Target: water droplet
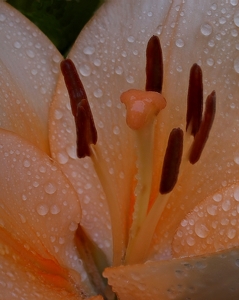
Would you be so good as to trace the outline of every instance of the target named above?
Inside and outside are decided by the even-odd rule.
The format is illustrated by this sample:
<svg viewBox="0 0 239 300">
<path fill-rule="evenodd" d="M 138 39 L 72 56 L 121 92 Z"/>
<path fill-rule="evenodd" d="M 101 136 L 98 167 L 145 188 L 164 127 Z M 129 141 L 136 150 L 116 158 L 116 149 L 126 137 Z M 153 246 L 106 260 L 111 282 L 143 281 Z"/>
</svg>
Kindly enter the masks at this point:
<svg viewBox="0 0 239 300">
<path fill-rule="evenodd" d="M 234 15 L 234 22 L 237 27 L 239 27 L 239 14 L 238 13 Z"/>
<path fill-rule="evenodd" d="M 213 66 L 214 64 L 214 60 L 212 58 L 208 58 L 210 59 L 207 59 L 207 63 L 209 66 Z"/>
<path fill-rule="evenodd" d="M 51 214 L 55 215 L 59 213 L 60 211 L 60 209 L 58 205 L 55 204 L 51 206 L 50 209 Z"/>
<path fill-rule="evenodd" d="M 239 73 L 239 57 L 237 57 L 234 61 L 234 68 L 237 73 Z"/>
<path fill-rule="evenodd" d="M 30 167 L 31 163 L 29 160 L 24 160 L 23 164 L 25 168 L 26 166 L 26 168 Z"/>
<path fill-rule="evenodd" d="M 22 200 L 25 201 L 27 200 L 27 196 L 23 194 L 22 196 Z"/>
<path fill-rule="evenodd" d="M 223 25 L 224 24 L 226 23 L 226 18 L 225 17 L 221 17 L 219 20 L 219 23 Z"/>
<path fill-rule="evenodd" d="M 231 203 L 229 199 L 225 199 L 222 204 L 222 208 L 226 213 L 229 209 L 230 211 L 231 205 Z"/>
<path fill-rule="evenodd" d="M 129 36 L 127 39 L 128 42 L 133 43 L 135 40 L 136 39 L 132 36 Z"/>
<path fill-rule="evenodd" d="M 156 33 L 159 35 L 161 35 L 163 28 L 163 26 L 162 25 L 158 25 L 157 30 L 156 28 Z"/>
<path fill-rule="evenodd" d="M 49 209 L 49 207 L 45 204 L 39 204 L 37 207 L 37 213 L 42 216 L 44 216 L 48 213 Z"/>
<path fill-rule="evenodd" d="M 57 159 L 60 164 L 66 164 L 68 162 L 69 158 L 70 157 L 66 154 L 68 153 L 63 152 L 59 152 L 58 154 L 57 152 Z"/>
<path fill-rule="evenodd" d="M 195 225 L 195 232 L 198 236 L 198 237 L 202 238 L 206 238 L 209 232 L 208 228 L 203 224 L 201 222 L 197 222 Z"/>
<path fill-rule="evenodd" d="M 103 95 L 103 91 L 102 90 L 98 88 L 98 90 L 97 88 L 94 92 L 94 96 L 97 98 L 101 98 Z"/>
<path fill-rule="evenodd" d="M 15 41 L 17 42 L 14 42 L 14 46 L 16 49 L 20 49 L 22 45 L 21 44 L 19 41 Z"/>
<path fill-rule="evenodd" d="M 66 151 L 70 158 L 75 159 L 77 159 L 76 148 L 76 146 L 74 145 L 69 145 L 71 146 L 67 146 Z"/>
<path fill-rule="evenodd" d="M 189 246 L 193 246 L 195 243 L 195 239 L 193 237 L 189 236 L 188 236 L 186 240 L 186 241 Z"/>
<path fill-rule="evenodd" d="M 177 39 L 176 42 L 176 46 L 180 48 L 182 48 L 184 45 L 184 41 L 181 39 Z"/>
<path fill-rule="evenodd" d="M 134 77 L 130 75 L 126 78 L 126 81 L 129 83 L 134 83 Z"/>
<path fill-rule="evenodd" d="M 236 6 L 238 4 L 238 0 L 230 0 L 230 4 L 234 6 Z"/>
<path fill-rule="evenodd" d="M 95 48 L 91 46 L 88 46 L 84 48 L 84 51 L 83 49 L 84 54 L 91 55 L 95 52 Z"/>
<path fill-rule="evenodd" d="M 205 36 L 209 36 L 212 32 L 212 26 L 208 23 L 206 23 L 202 25 L 200 29 L 201 33 Z"/>
<path fill-rule="evenodd" d="M 215 202 L 220 202 L 222 199 L 222 195 L 218 193 L 219 194 L 216 194 L 212 197 Z"/>
<path fill-rule="evenodd" d="M 0 14 L 0 21 L 3 22 L 6 20 L 6 16 L 4 14 Z"/>
<path fill-rule="evenodd" d="M 148 15 L 150 17 L 154 14 L 152 12 L 148 12 L 147 16 Z"/>
<path fill-rule="evenodd" d="M 227 237 L 230 239 L 233 239 L 236 235 L 236 230 L 233 228 L 229 228 L 231 229 L 228 229 L 227 233 Z"/>
<path fill-rule="evenodd" d="M 60 110 L 56 109 L 54 112 L 54 116 L 56 120 L 60 120 L 62 118 L 63 114 L 64 113 Z"/>
<path fill-rule="evenodd" d="M 121 66 L 117 66 L 115 69 L 115 73 L 119 75 L 121 75 L 123 72 L 123 68 Z"/>
<path fill-rule="evenodd" d="M 114 126 L 113 128 L 113 132 L 116 136 L 117 135 L 120 133 L 120 128 L 118 126 Z"/>
<path fill-rule="evenodd" d="M 28 49 L 27 51 L 26 49 L 26 54 L 27 54 L 29 58 L 34 58 L 35 56 L 35 54 L 32 50 Z"/>
<path fill-rule="evenodd" d="M 101 60 L 99 59 L 95 59 L 94 62 L 95 67 L 96 66 L 100 66 L 101 64 Z"/>
<path fill-rule="evenodd" d="M 90 75 L 91 73 L 91 69 L 88 65 L 84 64 L 85 65 L 81 65 L 79 69 L 79 70 L 81 74 L 82 75 L 86 77 Z"/>
<path fill-rule="evenodd" d="M 237 201 L 239 201 L 239 187 L 237 187 L 234 191 L 234 199 Z"/>
<path fill-rule="evenodd" d="M 62 58 L 58 55 L 53 55 L 52 59 L 55 63 L 59 63 L 61 59 Z"/>
<path fill-rule="evenodd" d="M 69 226 L 69 230 L 71 231 L 75 231 L 78 227 L 78 224 L 74 222 L 71 222 Z"/>
<path fill-rule="evenodd" d="M 54 183 L 49 182 L 44 185 L 44 189 L 47 194 L 53 194 L 55 193 L 57 188 L 56 187 Z"/>
<path fill-rule="evenodd" d="M 36 69 L 32 69 L 31 72 L 31 74 L 35 76 L 38 72 Z"/>
<path fill-rule="evenodd" d="M 207 211 L 209 215 L 213 215 L 213 216 L 217 214 L 217 205 L 211 204 L 210 203 L 207 207 Z"/>
</svg>

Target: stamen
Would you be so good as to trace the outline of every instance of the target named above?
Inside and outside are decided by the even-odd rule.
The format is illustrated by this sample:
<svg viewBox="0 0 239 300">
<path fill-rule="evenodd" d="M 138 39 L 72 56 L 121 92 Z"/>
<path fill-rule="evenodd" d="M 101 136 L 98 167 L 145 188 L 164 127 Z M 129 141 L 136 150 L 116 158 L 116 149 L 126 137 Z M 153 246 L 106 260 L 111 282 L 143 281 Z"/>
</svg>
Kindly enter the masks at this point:
<svg viewBox="0 0 239 300">
<path fill-rule="evenodd" d="M 177 181 L 178 176 L 179 172 L 179 169 L 181 162 L 183 150 L 183 131 L 179 128 L 174 128 L 171 132 L 169 138 L 167 147 L 164 159 L 161 181 L 160 186 L 160 193 L 162 194 L 166 194 L 172 191 Z"/>
<path fill-rule="evenodd" d="M 191 67 L 190 73 L 189 86 L 188 90 L 187 107 L 186 128 L 186 130 L 190 130 L 192 135 L 195 136 L 199 129 L 201 122 L 202 117 L 203 101 L 203 90 L 202 75 L 202 71 L 199 65 L 195 64 Z"/>
<path fill-rule="evenodd" d="M 75 119 L 77 140 L 77 157 L 82 158 L 91 154 L 90 148 L 90 144 L 96 144 L 97 140 L 97 133 L 92 114 L 83 85 L 78 75 L 76 68 L 74 64 L 70 59 L 66 59 L 61 62 L 61 70 L 63 74 L 65 82 L 68 92 L 70 98 L 72 113 Z"/>
<path fill-rule="evenodd" d="M 206 103 L 205 111 L 203 120 L 199 130 L 194 139 L 191 150 L 189 158 L 190 164 L 194 164 L 199 160 L 206 143 L 207 140 L 214 120 L 216 109 L 216 94 L 214 90 L 207 98 Z"/>
<path fill-rule="evenodd" d="M 146 88 L 145 86 L 146 91 L 154 91 L 160 93 L 161 93 L 162 89 L 163 79 L 163 62 L 162 51 L 159 38 L 156 36 L 152 36 L 149 41 L 147 45 L 146 56 Z"/>
</svg>

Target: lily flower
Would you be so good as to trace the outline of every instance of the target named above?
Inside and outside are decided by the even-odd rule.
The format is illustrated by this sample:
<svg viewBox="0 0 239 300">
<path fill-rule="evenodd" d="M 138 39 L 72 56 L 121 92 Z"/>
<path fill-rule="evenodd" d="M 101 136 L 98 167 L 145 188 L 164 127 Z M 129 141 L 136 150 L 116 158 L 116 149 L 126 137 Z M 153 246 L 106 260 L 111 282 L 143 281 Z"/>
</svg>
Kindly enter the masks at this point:
<svg viewBox="0 0 239 300">
<path fill-rule="evenodd" d="M 238 281 L 239 275 L 238 205 L 239 195 L 238 172 L 239 156 L 237 91 L 239 71 L 238 47 L 239 8 L 237 0 L 223 1 L 143 1 L 111 0 L 104 5 L 82 31 L 69 54 L 69 58 L 61 64 L 63 74 L 59 73 L 59 64 L 62 58 L 50 42 L 28 21 L 4 2 L 0 2 L 1 56 L 1 92 L 1 140 L 0 153 L 1 167 L 1 252 L 1 297 L 7 299 L 40 297 L 50 299 L 85 299 L 100 292 L 106 300 L 114 297 L 96 271 L 100 269 L 119 299 L 237 299 L 239 295 Z M 215 99 L 217 99 L 216 117 L 214 121 Z"/>
</svg>

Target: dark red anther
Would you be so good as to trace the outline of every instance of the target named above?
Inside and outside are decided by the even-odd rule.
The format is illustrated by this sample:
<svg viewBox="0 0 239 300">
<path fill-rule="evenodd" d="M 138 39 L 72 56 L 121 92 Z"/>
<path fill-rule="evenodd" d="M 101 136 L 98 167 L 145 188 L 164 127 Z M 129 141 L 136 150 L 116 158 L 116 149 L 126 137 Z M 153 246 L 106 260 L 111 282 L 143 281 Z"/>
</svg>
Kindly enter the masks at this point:
<svg viewBox="0 0 239 300">
<path fill-rule="evenodd" d="M 92 114 L 87 98 L 83 85 L 80 79 L 74 64 L 70 59 L 66 59 L 61 62 L 61 70 L 63 75 L 70 99 L 71 105 L 72 113 L 75 119 L 77 139 L 77 154 L 80 159 L 86 156 L 90 156 L 90 144 L 96 144 L 97 140 L 97 133 L 94 122 Z"/>
<path fill-rule="evenodd" d="M 202 117 L 203 103 L 203 90 L 202 75 L 202 71 L 199 65 L 195 64 L 191 67 L 190 73 L 189 84 L 188 92 L 187 105 L 186 128 L 186 130 L 190 129 L 192 135 L 195 136 L 198 131 L 200 127 Z"/>
<path fill-rule="evenodd" d="M 182 129 L 178 128 L 174 128 L 171 132 L 169 138 L 167 147 L 164 159 L 161 178 L 160 186 L 159 190 L 161 194 L 166 194 L 172 191 L 177 181 L 182 157 L 183 149 L 183 133 Z"/>
<path fill-rule="evenodd" d="M 163 78 L 163 62 L 162 51 L 159 38 L 156 36 L 152 36 L 149 41 L 147 45 L 146 56 L 146 88 L 145 86 L 146 91 L 154 91 L 160 93 L 162 92 Z"/>
<path fill-rule="evenodd" d="M 208 97 L 207 97 L 205 110 L 204 117 L 198 132 L 197 133 L 193 142 L 191 150 L 189 157 L 190 164 L 194 164 L 199 160 L 206 143 L 214 120 L 216 109 L 216 94 L 214 90 Z"/>
</svg>

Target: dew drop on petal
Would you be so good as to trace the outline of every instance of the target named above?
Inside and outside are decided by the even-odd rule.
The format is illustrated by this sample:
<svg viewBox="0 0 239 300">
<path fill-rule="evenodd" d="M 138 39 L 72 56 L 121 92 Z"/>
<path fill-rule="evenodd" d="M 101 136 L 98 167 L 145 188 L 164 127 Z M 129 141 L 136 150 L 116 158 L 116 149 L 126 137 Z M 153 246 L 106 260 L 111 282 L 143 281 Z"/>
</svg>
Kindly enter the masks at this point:
<svg viewBox="0 0 239 300">
<path fill-rule="evenodd" d="M 234 68 L 237 73 L 239 73 L 239 57 L 237 57 L 234 61 Z"/>
<path fill-rule="evenodd" d="M 181 39 L 177 39 L 176 42 L 176 46 L 180 48 L 182 48 L 184 45 L 184 41 Z"/>
<path fill-rule="evenodd" d="M 205 36 L 209 36 L 212 32 L 212 26 L 208 23 L 206 23 L 202 25 L 200 29 L 201 33 Z"/>
<path fill-rule="evenodd" d="M 81 74 L 82 75 L 86 77 L 90 75 L 91 73 L 91 69 L 88 65 L 84 64 L 85 65 L 81 65 L 79 69 L 79 70 Z"/>
<path fill-rule="evenodd" d="M 237 201 L 239 201 L 239 187 L 237 187 L 234 191 L 234 199 Z"/>
<path fill-rule="evenodd" d="M 120 134 L 120 128 L 118 126 L 114 126 L 113 131 L 114 134 L 116 135 Z"/>
<path fill-rule="evenodd" d="M 95 52 L 95 48 L 91 46 L 88 46 L 84 48 L 84 51 L 83 49 L 84 54 L 91 55 Z"/>
<path fill-rule="evenodd" d="M 4 14 L 0 14 L 0 21 L 3 22 L 6 20 L 6 16 Z"/>
<path fill-rule="evenodd" d="M 195 233 L 196 233 L 198 237 L 202 238 L 206 238 L 209 232 L 208 228 L 203 224 L 201 222 L 197 222 L 195 225 Z"/>
<path fill-rule="evenodd" d="M 234 22 L 237 27 L 239 27 L 239 14 L 235 14 L 234 17 Z"/>
<path fill-rule="evenodd" d="M 16 49 L 20 49 L 22 45 L 21 44 L 19 41 L 15 41 L 17 42 L 14 42 L 14 46 Z"/>
<path fill-rule="evenodd" d="M 103 91 L 100 89 L 96 89 L 94 92 L 94 96 L 97 98 L 101 98 L 103 95 Z"/>
<path fill-rule="evenodd" d="M 218 193 L 218 194 L 213 195 L 213 197 L 212 197 L 215 202 L 220 202 L 222 199 L 222 195 Z"/>
<path fill-rule="evenodd" d="M 35 56 L 35 54 L 32 50 L 28 49 L 27 51 L 26 49 L 26 53 L 29 58 L 34 58 Z"/>
<path fill-rule="evenodd" d="M 39 204 L 37 207 L 37 213 L 42 216 L 45 216 L 49 211 L 49 207 L 45 204 Z"/>
<path fill-rule="evenodd" d="M 55 193 L 57 188 L 56 187 L 54 183 L 49 182 L 44 185 L 44 189 L 47 194 L 53 194 Z"/>
<path fill-rule="evenodd" d="M 55 215 L 59 213 L 60 211 L 60 209 L 58 205 L 55 204 L 51 206 L 50 209 L 51 214 Z"/>
<path fill-rule="evenodd" d="M 128 42 L 133 43 L 135 40 L 136 39 L 132 36 L 129 36 L 127 39 Z"/>
<path fill-rule="evenodd" d="M 78 224 L 74 222 L 71 222 L 69 226 L 69 230 L 71 231 L 75 231 L 78 227 Z"/>
<path fill-rule="evenodd" d="M 238 4 L 238 0 L 230 0 L 230 4 L 234 6 L 236 6 Z"/>
</svg>

